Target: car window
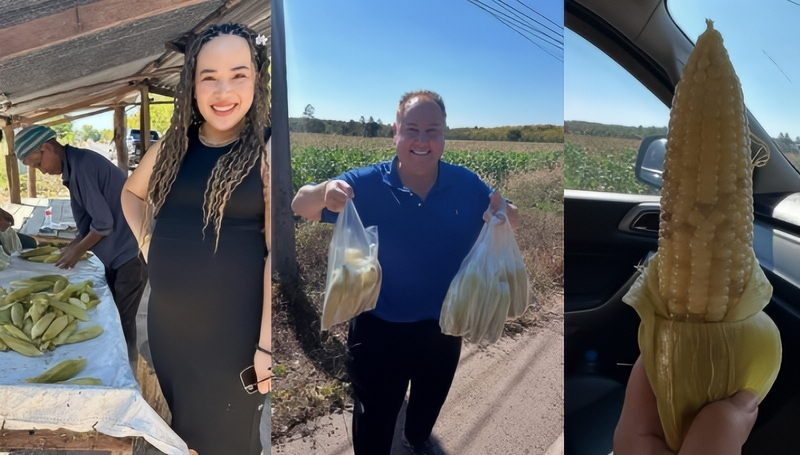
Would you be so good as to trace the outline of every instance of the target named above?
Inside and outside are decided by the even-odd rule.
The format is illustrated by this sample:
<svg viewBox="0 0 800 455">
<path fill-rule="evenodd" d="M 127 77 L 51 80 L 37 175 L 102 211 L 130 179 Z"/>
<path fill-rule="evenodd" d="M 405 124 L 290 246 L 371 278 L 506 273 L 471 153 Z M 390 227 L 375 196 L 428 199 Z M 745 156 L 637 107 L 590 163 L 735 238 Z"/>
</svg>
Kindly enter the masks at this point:
<svg viewBox="0 0 800 455">
<path fill-rule="evenodd" d="M 800 55 L 797 36 L 797 24 L 800 19 L 800 3 L 792 1 L 757 3 L 741 0 L 711 0 L 700 2 L 693 0 L 669 0 L 666 4 L 668 11 L 676 23 L 692 41 L 696 42 L 697 38 L 706 28 L 705 18 L 713 20 L 715 29 L 720 32 L 732 63 L 742 86 L 745 104 L 754 116 L 774 140 L 780 149 L 797 169 L 800 164 L 800 112 L 797 107 L 800 96 Z"/>
<path fill-rule="evenodd" d="M 596 47 L 569 29 L 565 29 L 564 93 L 565 131 L 565 157 L 564 188 L 635 194 L 658 194 L 657 190 L 638 181 L 633 172 L 640 141 L 651 135 L 666 135 L 669 118 L 669 109 L 624 69 Z"/>
</svg>

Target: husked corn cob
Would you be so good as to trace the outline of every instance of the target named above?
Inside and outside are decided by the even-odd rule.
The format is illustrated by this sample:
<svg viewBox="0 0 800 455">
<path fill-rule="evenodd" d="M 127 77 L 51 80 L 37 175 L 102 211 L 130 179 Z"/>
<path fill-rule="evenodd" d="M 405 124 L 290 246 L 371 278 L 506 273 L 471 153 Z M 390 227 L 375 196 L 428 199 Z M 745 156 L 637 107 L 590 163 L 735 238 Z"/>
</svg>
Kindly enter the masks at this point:
<svg viewBox="0 0 800 455">
<path fill-rule="evenodd" d="M 692 421 L 702 407 L 711 402 L 726 398 L 745 388 L 755 391 L 761 402 L 777 376 L 781 355 L 780 335 L 774 323 L 762 310 L 770 300 L 772 288 L 757 263 L 752 246 L 753 236 L 752 160 L 750 150 L 749 129 L 740 85 L 719 34 L 707 20 L 708 28 L 699 38 L 677 86 L 671 111 L 661 197 L 661 214 L 657 254 L 623 300 L 634 307 L 642 320 L 639 330 L 639 346 L 649 381 L 656 395 L 659 413 L 668 444 L 673 451 L 678 451 Z"/>
<path fill-rule="evenodd" d="M 668 303 L 669 312 L 675 319 L 721 321 L 729 308 L 738 302 L 754 265 L 752 250 L 753 229 L 752 168 L 749 132 L 740 84 L 722 43 L 722 36 L 710 26 L 687 63 L 673 101 L 664 167 L 664 184 L 662 190 L 659 241 L 659 289 L 662 299 Z"/>
</svg>

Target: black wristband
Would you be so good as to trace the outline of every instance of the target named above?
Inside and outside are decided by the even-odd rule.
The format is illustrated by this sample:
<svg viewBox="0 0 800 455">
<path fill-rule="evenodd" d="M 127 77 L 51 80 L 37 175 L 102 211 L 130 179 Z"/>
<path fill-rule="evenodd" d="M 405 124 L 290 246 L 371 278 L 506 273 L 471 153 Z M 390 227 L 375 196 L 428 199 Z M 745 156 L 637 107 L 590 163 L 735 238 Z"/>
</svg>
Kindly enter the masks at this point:
<svg viewBox="0 0 800 455">
<path fill-rule="evenodd" d="M 255 346 L 255 347 L 257 350 L 270 355 L 271 356 L 274 354 L 269 350 L 262 348 L 257 342 Z"/>
</svg>

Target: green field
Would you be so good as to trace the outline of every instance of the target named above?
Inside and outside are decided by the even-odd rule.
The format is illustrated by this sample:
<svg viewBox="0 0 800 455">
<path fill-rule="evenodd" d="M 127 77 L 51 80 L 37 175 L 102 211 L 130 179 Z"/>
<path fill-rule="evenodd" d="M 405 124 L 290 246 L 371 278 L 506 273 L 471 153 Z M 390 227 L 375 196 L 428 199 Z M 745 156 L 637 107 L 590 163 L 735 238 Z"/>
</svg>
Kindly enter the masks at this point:
<svg viewBox="0 0 800 455">
<path fill-rule="evenodd" d="M 638 181 L 635 176 L 634 169 L 639 143 L 639 139 L 624 139 L 567 134 L 565 138 L 564 155 L 564 188 L 624 193 L 629 194 L 659 194 L 657 190 Z"/>
<path fill-rule="evenodd" d="M 391 138 L 365 138 L 346 136 L 337 136 L 307 133 L 293 133 L 291 136 L 292 150 L 293 185 L 295 191 L 307 183 L 324 181 L 340 174 L 347 170 L 390 159 L 395 155 Z M 466 167 L 480 176 L 492 187 L 501 188 L 506 184 L 511 175 L 536 171 L 550 171 L 561 168 L 563 164 L 563 145 L 559 143 L 538 143 L 452 140 L 447 142 L 443 160 Z"/>
</svg>

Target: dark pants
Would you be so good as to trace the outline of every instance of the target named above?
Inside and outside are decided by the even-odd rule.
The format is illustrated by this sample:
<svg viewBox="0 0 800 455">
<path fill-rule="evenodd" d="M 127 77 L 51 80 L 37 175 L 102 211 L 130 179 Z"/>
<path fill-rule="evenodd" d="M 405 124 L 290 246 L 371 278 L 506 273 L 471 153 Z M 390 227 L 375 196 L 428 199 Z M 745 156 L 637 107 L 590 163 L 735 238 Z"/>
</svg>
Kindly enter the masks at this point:
<svg viewBox="0 0 800 455">
<path fill-rule="evenodd" d="M 461 338 L 442 334 L 437 319 L 410 323 L 390 323 L 369 314 L 362 314 L 351 321 L 348 339 L 348 351 L 347 368 L 354 387 L 355 397 L 353 423 L 353 442 L 355 455 L 373 455 L 390 454 L 396 420 L 403 403 L 410 382 L 411 386 L 406 413 L 405 436 L 413 444 L 418 444 L 428 439 L 449 391 L 460 358 Z"/>
<path fill-rule="evenodd" d="M 17 232 L 17 234 L 21 244 L 21 247 L 24 249 L 37 248 L 37 241 L 33 237 Z"/>
<path fill-rule="evenodd" d="M 123 332 L 127 346 L 129 361 L 136 361 L 138 355 L 136 317 L 138 309 L 148 278 L 147 265 L 140 255 L 125 263 L 117 269 L 106 268 L 105 273 L 107 281 L 119 313 Z"/>
</svg>

